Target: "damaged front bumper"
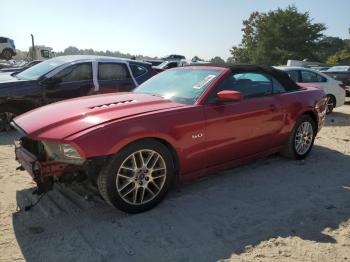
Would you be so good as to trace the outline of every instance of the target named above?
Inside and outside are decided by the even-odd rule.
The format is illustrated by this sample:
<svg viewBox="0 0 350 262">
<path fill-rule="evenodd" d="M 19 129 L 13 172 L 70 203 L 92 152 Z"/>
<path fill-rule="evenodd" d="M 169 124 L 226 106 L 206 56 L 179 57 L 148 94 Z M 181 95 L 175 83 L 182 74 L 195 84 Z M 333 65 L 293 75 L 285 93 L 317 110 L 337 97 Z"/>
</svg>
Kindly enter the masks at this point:
<svg viewBox="0 0 350 262">
<path fill-rule="evenodd" d="M 53 183 L 53 177 L 59 177 L 63 175 L 69 164 L 60 163 L 53 161 L 40 161 L 36 156 L 20 145 L 20 143 L 15 143 L 15 152 L 16 160 L 22 165 L 18 169 L 24 170 L 28 172 L 28 173 L 33 179 L 37 185 L 37 189 L 33 192 L 40 194 L 48 191 L 52 189 Z"/>
<path fill-rule="evenodd" d="M 52 189 L 54 181 L 61 182 L 71 182 L 74 180 L 79 180 L 87 178 L 95 182 L 102 167 L 105 165 L 109 158 L 107 157 L 97 157 L 83 160 L 79 159 L 63 159 L 61 156 L 54 160 L 46 150 L 51 150 L 56 156 L 58 151 L 55 149 L 62 148 L 56 146 L 53 144 L 48 144 L 42 141 L 33 140 L 26 136 L 22 136 L 19 141 L 15 141 L 15 152 L 16 160 L 20 163 L 20 167 L 18 169 L 27 171 L 36 183 L 38 187 L 36 191 L 38 194 L 46 192 Z M 67 162 L 58 161 L 62 159 Z M 71 154 L 71 150 L 67 152 Z"/>
<path fill-rule="evenodd" d="M 46 177 L 54 176 L 58 176 L 62 175 L 65 169 L 67 168 L 68 164 L 60 163 L 55 162 L 57 161 L 38 161 L 37 157 L 21 146 L 16 146 L 15 149 L 16 160 L 20 163 L 24 170 L 26 170 L 34 179 L 38 179 L 38 178 L 42 179 Z"/>
</svg>

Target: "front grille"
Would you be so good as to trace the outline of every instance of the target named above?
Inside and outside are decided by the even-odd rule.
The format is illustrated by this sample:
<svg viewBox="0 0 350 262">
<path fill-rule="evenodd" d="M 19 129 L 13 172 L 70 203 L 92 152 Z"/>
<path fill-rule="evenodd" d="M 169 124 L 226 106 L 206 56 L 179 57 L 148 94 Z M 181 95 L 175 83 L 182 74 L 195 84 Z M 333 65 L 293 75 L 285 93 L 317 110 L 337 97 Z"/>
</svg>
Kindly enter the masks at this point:
<svg viewBox="0 0 350 262">
<path fill-rule="evenodd" d="M 39 141 L 33 140 L 27 137 L 23 137 L 20 139 L 21 145 L 22 147 L 38 158 L 38 160 L 44 160 L 45 158 L 45 152 L 43 144 Z"/>
</svg>

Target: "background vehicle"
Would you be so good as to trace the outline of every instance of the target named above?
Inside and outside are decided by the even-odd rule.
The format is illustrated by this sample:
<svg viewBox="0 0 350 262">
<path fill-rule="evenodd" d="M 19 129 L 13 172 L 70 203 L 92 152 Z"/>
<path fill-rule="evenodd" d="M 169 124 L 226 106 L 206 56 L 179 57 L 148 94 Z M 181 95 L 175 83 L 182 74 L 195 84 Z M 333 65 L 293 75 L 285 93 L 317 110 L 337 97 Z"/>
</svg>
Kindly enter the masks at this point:
<svg viewBox="0 0 350 262">
<path fill-rule="evenodd" d="M 0 69 L 0 73 L 18 73 L 23 71 L 43 61 L 39 60 L 33 60 L 35 61 L 28 62 L 20 66 L 7 67 L 5 68 Z"/>
<path fill-rule="evenodd" d="M 347 88 L 342 82 L 338 81 L 323 73 L 318 71 L 307 68 L 299 67 L 287 67 L 275 67 L 281 70 L 286 71 L 293 80 L 298 83 L 311 83 L 316 85 L 322 88 L 326 94 L 328 99 L 327 104 L 327 113 L 331 113 L 335 107 L 343 106 L 345 102 L 345 91 Z"/>
<path fill-rule="evenodd" d="M 64 101 L 37 109 L 14 119 L 13 125 L 25 135 L 16 149 L 16 157 L 22 165 L 34 178 L 41 192 L 51 189 L 54 176 L 60 181 L 73 177 L 72 172 L 82 173 L 97 183 L 100 193 L 109 204 L 127 212 L 141 212 L 151 208 L 161 201 L 176 178 L 189 179 L 227 168 L 235 164 L 262 156 L 281 151 L 290 158 L 301 159 L 305 158 L 311 150 L 315 136 L 325 121 L 326 101 L 324 92 L 318 88 L 302 88 L 290 79 L 286 73 L 269 67 L 247 66 L 218 67 L 202 66 L 181 67 L 166 71 L 146 81 L 131 93 L 112 94 L 88 97 Z"/>
<path fill-rule="evenodd" d="M 157 66 L 164 62 L 163 60 L 155 59 L 146 59 L 142 61 L 146 62 L 151 63 L 152 66 Z"/>
<path fill-rule="evenodd" d="M 9 123 L 14 116 L 43 105 L 65 99 L 100 93 L 131 91 L 141 83 L 153 76 L 155 74 L 150 64 L 138 61 L 109 57 L 87 56 L 61 56 L 40 63 L 16 75 L 6 75 L 0 74 L 0 130 L 9 129 Z"/>
<path fill-rule="evenodd" d="M 43 61 L 54 57 L 54 53 L 52 48 L 42 45 L 35 45 L 34 48 L 32 47 L 29 48 L 29 54 L 31 57 L 31 59 L 32 61 L 37 60 Z"/>
<path fill-rule="evenodd" d="M 178 67 L 184 66 L 188 64 L 186 60 L 177 60 L 171 61 L 171 60 L 169 61 L 165 61 L 157 66 L 153 66 L 153 69 L 157 72 L 161 72 L 165 70 L 173 68 Z"/>
<path fill-rule="evenodd" d="M 324 71 L 329 69 L 331 67 L 327 66 L 314 66 L 310 67 L 311 69 L 319 71 Z"/>
<path fill-rule="evenodd" d="M 323 73 L 328 75 L 333 78 L 339 81 L 341 81 L 347 86 L 346 95 L 346 96 L 350 96 L 350 66 L 334 66 L 325 71 L 322 71 Z"/>
<path fill-rule="evenodd" d="M 326 71 L 331 72 L 350 72 L 350 66 L 334 66 L 332 67 L 331 67 Z"/>
<path fill-rule="evenodd" d="M 16 51 L 14 42 L 12 39 L 5 37 L 0 37 L 0 58 L 3 59 L 8 60 L 12 59 L 12 57 L 16 55 Z"/>
<path fill-rule="evenodd" d="M 173 60 L 186 60 L 186 57 L 182 55 L 172 54 L 167 56 L 166 56 L 160 59 L 164 61 Z"/>
</svg>

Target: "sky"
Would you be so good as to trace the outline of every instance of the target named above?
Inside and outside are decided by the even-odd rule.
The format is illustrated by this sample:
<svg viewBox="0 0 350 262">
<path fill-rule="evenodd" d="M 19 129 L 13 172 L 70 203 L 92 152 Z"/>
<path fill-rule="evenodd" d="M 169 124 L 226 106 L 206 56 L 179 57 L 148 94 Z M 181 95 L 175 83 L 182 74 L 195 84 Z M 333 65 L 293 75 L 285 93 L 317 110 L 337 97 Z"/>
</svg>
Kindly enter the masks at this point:
<svg viewBox="0 0 350 262">
<path fill-rule="evenodd" d="M 14 39 L 17 48 L 26 52 L 31 44 L 30 33 L 34 34 L 36 44 L 50 46 L 56 51 L 62 51 L 69 46 L 75 46 L 81 49 L 91 48 L 95 50 L 103 50 L 118 51 L 135 55 L 139 54 L 160 57 L 170 54 L 183 54 L 189 59 L 196 55 L 207 60 L 218 55 L 226 60 L 230 55 L 229 49 L 240 43 L 242 36 L 242 21 L 248 18 L 252 11 L 266 12 L 291 5 L 295 5 L 300 12 L 309 12 L 314 22 L 321 22 L 327 26 L 326 35 L 343 38 L 350 38 L 349 32 L 350 22 L 349 12 L 350 8 L 350 0 L 335 0 L 331 1 L 309 0 L 180 0 L 173 1 L 167 0 L 101 0 L 97 1 L 83 0 L 0 0 L 0 35 Z"/>
</svg>

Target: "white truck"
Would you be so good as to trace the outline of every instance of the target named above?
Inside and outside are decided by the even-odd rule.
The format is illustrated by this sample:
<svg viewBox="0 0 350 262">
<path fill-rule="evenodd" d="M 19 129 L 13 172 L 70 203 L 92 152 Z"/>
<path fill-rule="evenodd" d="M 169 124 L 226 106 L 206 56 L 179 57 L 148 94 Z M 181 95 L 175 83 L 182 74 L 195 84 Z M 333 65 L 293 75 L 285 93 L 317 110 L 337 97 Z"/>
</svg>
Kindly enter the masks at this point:
<svg viewBox="0 0 350 262">
<path fill-rule="evenodd" d="M 32 47 L 29 48 L 29 52 L 28 54 L 32 61 L 36 60 L 40 60 L 41 61 L 49 59 L 55 56 L 54 52 L 53 52 L 51 47 L 47 47 L 43 45 L 35 45 L 34 48 Z"/>
</svg>

